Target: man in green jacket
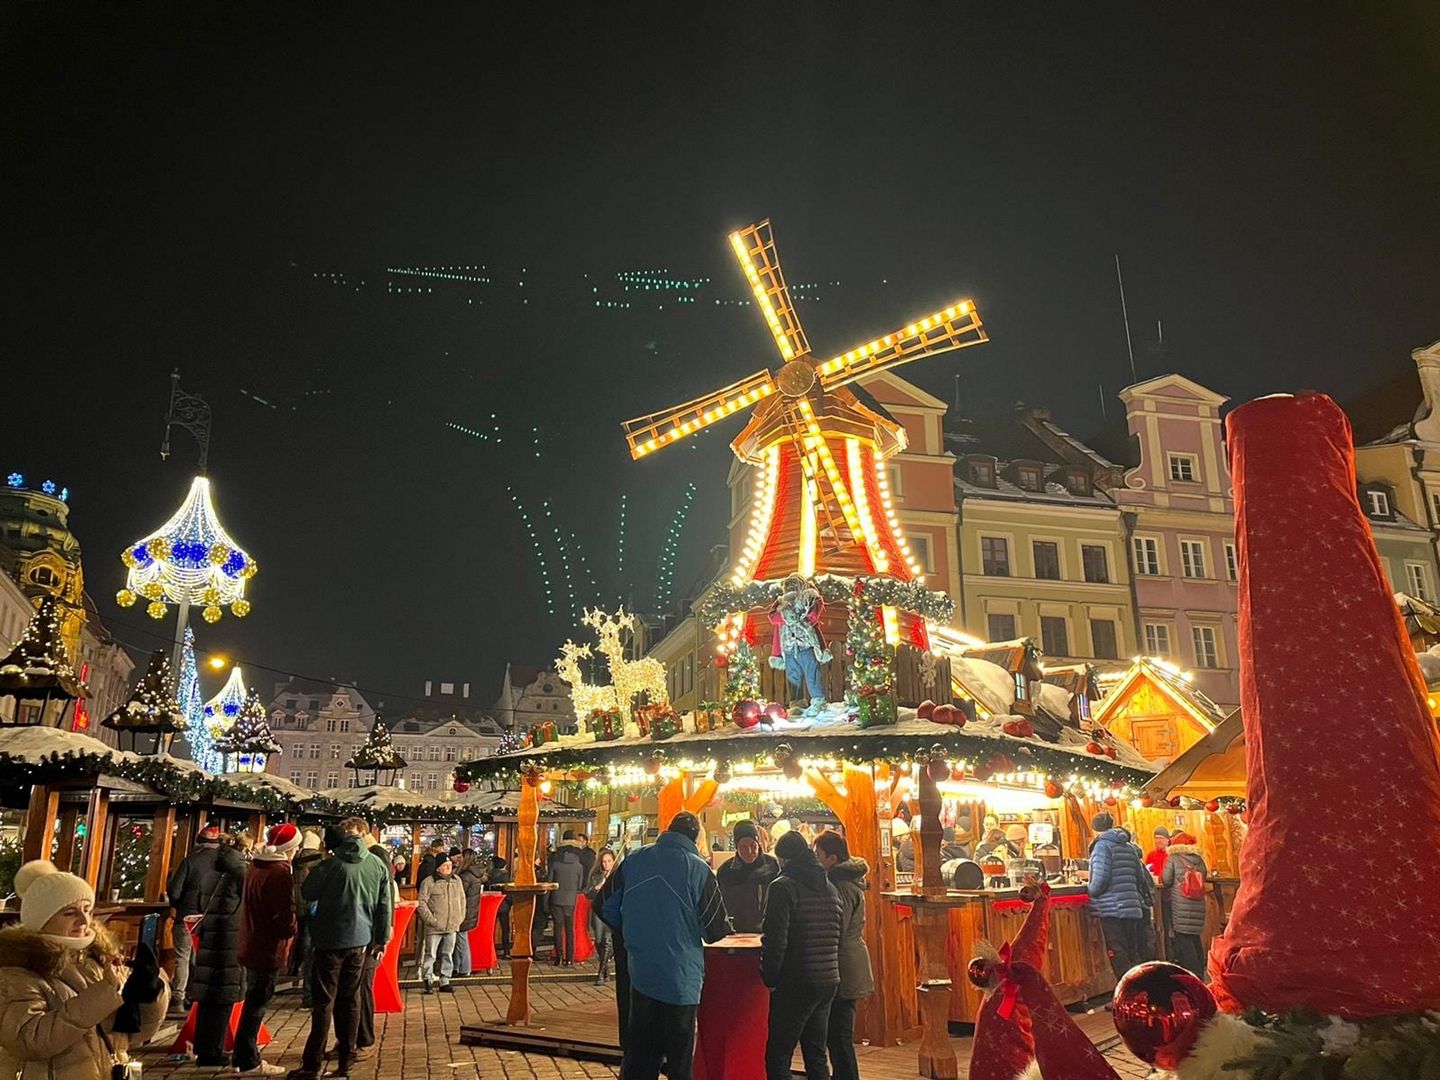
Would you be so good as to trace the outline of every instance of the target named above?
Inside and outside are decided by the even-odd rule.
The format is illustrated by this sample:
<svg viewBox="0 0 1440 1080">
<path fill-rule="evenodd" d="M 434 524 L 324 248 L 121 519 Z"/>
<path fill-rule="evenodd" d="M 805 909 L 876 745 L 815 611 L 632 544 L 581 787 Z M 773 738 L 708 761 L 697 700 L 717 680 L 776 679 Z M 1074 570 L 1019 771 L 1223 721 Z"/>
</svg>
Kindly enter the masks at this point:
<svg viewBox="0 0 1440 1080">
<path fill-rule="evenodd" d="M 302 899 L 308 906 L 313 959 L 313 997 L 311 1029 L 305 1047 L 301 1067 L 290 1072 L 290 1080 L 317 1080 L 323 1063 L 325 1046 L 333 1017 L 337 1040 L 335 1076 L 348 1076 L 355 1054 L 362 977 L 367 953 L 381 954 L 393 930 L 393 903 L 388 872 L 364 844 L 365 824 L 361 819 L 347 819 L 338 830 L 327 831 L 326 843 L 334 855 L 311 869 L 301 888 Z"/>
</svg>

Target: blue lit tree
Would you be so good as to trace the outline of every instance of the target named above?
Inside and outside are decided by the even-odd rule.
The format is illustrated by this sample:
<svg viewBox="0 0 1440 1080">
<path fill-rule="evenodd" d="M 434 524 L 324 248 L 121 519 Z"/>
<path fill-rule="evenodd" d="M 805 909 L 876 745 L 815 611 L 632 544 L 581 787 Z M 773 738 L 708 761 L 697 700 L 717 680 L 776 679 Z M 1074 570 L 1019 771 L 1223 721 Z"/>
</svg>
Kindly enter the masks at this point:
<svg viewBox="0 0 1440 1080">
<path fill-rule="evenodd" d="M 214 737 L 204 717 L 204 704 L 199 682 L 194 646 L 193 632 L 187 627 L 184 633 L 178 691 L 178 701 L 188 725 L 185 735 L 192 758 L 205 772 L 220 773 L 223 765 L 222 756 L 213 748 Z"/>
</svg>

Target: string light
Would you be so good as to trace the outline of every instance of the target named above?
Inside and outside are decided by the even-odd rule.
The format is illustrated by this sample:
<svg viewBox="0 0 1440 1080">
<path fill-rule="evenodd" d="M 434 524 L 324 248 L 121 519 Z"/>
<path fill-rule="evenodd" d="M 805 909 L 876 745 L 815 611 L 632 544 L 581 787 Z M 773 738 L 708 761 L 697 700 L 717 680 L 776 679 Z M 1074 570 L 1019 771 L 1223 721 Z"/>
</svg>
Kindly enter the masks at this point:
<svg viewBox="0 0 1440 1080">
<path fill-rule="evenodd" d="M 508 485 L 506 489 L 517 512 L 520 516 L 540 568 L 547 613 L 552 616 L 555 614 L 554 597 L 545 556 L 533 523 L 518 496 Z"/>
<path fill-rule="evenodd" d="M 183 638 L 177 698 L 179 707 L 187 722 L 183 737 L 189 747 L 191 759 L 202 769 L 212 774 L 222 772 L 223 758 L 214 748 L 214 734 L 205 716 L 205 705 L 200 687 L 194 645 L 193 631 L 187 626 Z"/>
<path fill-rule="evenodd" d="M 178 511 L 161 528 L 128 547 L 121 557 L 128 569 L 126 587 L 117 594 L 117 602 L 124 607 L 132 606 L 141 596 L 151 601 L 146 611 L 155 619 L 165 616 L 165 602 L 202 606 L 205 620 L 213 623 L 221 617 L 221 605 L 229 605 L 236 618 L 249 613 L 250 604 L 244 597 L 247 582 L 257 571 L 256 564 L 225 531 L 214 510 L 208 477 L 195 477 L 188 494 Z"/>
<path fill-rule="evenodd" d="M 674 572 L 679 540 L 696 492 L 696 484 L 688 482 L 680 505 L 674 512 L 660 556 L 655 594 L 656 611 L 663 611 L 669 604 L 674 588 Z"/>
<path fill-rule="evenodd" d="M 619 522 L 617 532 L 617 580 L 623 593 L 625 558 L 626 521 L 628 494 L 622 493 L 619 500 Z"/>
<path fill-rule="evenodd" d="M 871 559 L 873 570 L 878 573 L 886 573 L 889 568 L 889 558 L 880 541 L 870 505 L 864 473 L 864 459 L 860 441 L 855 438 L 846 438 L 846 460 L 861 536 Z"/>
<path fill-rule="evenodd" d="M 559 552 L 565 579 L 565 586 L 570 608 L 570 617 L 573 621 L 577 616 L 577 607 L 574 589 L 574 580 L 567 546 L 557 523 L 553 518 L 553 511 L 549 500 L 544 500 L 541 505 L 545 512 L 545 517 L 551 520 L 551 529 Z"/>
<path fill-rule="evenodd" d="M 731 578 L 732 585 L 739 587 L 749 580 L 763 545 L 769 534 L 776 506 L 780 456 L 780 448 L 777 443 L 766 450 L 763 463 L 759 468 L 758 484 L 751 505 L 750 519 L 746 538 Z"/>
<path fill-rule="evenodd" d="M 233 726 L 247 700 L 247 693 L 241 668 L 237 665 L 231 668 L 229 677 L 220 691 L 204 704 L 202 712 L 205 723 L 213 736 L 218 737 L 229 731 Z"/>
<path fill-rule="evenodd" d="M 908 567 L 912 580 L 923 581 L 923 570 L 913 558 L 900 526 L 889 487 L 888 470 L 876 454 L 873 459 L 874 473 L 884 512 L 890 532 Z"/>
</svg>

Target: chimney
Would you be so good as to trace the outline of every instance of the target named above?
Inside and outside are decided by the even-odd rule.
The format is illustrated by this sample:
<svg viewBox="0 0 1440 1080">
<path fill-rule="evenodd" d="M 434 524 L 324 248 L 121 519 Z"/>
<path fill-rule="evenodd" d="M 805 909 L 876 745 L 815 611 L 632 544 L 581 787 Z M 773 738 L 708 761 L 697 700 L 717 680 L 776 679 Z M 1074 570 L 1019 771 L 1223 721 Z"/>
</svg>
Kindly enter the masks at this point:
<svg viewBox="0 0 1440 1080">
<path fill-rule="evenodd" d="M 1413 351 L 1412 358 L 1416 364 L 1423 395 L 1423 403 L 1419 412 L 1420 418 L 1413 425 L 1416 437 L 1423 441 L 1440 443 L 1440 340 L 1430 345 Z"/>
</svg>

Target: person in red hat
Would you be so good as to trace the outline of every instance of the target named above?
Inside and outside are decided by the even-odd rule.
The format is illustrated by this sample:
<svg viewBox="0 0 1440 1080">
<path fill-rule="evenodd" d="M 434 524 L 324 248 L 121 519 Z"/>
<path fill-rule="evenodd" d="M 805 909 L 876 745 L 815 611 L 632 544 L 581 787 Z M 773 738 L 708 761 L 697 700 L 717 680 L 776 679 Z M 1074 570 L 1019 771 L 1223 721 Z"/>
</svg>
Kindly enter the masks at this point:
<svg viewBox="0 0 1440 1080">
<path fill-rule="evenodd" d="M 236 1029 L 232 1063 L 239 1075 L 282 1075 L 285 1068 L 263 1061 L 256 1043 L 267 1006 L 275 992 L 277 973 L 283 969 L 297 926 L 293 895 L 294 884 L 291 863 L 303 840 L 296 825 L 284 823 L 273 826 L 267 833 L 264 845 L 256 850 L 245 879 L 238 956 L 246 974 L 246 989 L 241 1016 Z"/>
</svg>

